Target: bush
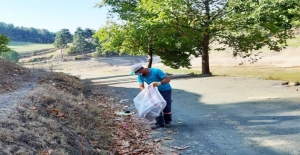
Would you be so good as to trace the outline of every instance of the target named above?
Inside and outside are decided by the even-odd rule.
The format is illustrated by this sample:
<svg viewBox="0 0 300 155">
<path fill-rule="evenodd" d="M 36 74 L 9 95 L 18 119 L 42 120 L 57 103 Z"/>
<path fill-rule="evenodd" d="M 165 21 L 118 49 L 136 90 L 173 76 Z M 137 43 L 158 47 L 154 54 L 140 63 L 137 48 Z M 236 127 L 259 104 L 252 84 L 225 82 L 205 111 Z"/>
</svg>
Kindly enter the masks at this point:
<svg viewBox="0 0 300 155">
<path fill-rule="evenodd" d="M 74 55 L 79 54 L 90 53 L 95 51 L 95 46 L 94 48 L 93 44 L 87 44 L 83 47 L 79 46 L 69 46 L 66 51 L 68 55 Z"/>
<path fill-rule="evenodd" d="M 103 56 L 103 54 L 100 47 L 96 47 L 96 50 L 93 54 L 94 57 L 98 57 Z"/>
<path fill-rule="evenodd" d="M 76 56 L 75 55 L 74 60 L 79 60 L 83 57 L 79 56 Z"/>
<path fill-rule="evenodd" d="M 81 52 L 79 51 L 78 51 L 76 47 L 72 46 L 69 46 L 66 50 L 67 54 L 70 55 L 75 54 Z"/>
<path fill-rule="evenodd" d="M 115 51 L 103 51 L 100 47 L 96 47 L 96 50 L 93 54 L 94 57 L 98 57 L 107 56 L 105 57 L 114 56 L 119 56 L 120 55 L 119 52 Z"/>
<path fill-rule="evenodd" d="M 37 57 L 39 58 L 34 58 L 30 60 L 28 60 L 29 64 L 31 62 L 37 62 L 42 61 L 47 59 L 44 57 Z"/>
<path fill-rule="evenodd" d="M 2 53 L 1 57 L 6 60 L 9 61 L 16 63 L 19 61 L 19 56 L 18 52 L 14 51 L 10 51 Z"/>
<path fill-rule="evenodd" d="M 37 55 L 37 51 L 33 51 L 31 52 L 32 56 L 36 56 Z"/>
</svg>

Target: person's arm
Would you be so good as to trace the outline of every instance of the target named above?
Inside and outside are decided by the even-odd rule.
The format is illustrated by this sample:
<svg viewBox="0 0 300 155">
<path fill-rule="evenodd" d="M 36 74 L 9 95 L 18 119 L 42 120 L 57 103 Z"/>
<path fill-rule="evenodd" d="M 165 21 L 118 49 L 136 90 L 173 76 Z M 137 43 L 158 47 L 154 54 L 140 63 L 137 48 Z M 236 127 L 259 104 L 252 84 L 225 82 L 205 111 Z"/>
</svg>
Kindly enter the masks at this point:
<svg viewBox="0 0 300 155">
<path fill-rule="evenodd" d="M 140 76 L 139 74 L 137 77 L 137 78 L 139 85 L 140 90 L 142 91 L 144 88 L 145 90 L 144 81 Z"/>
<path fill-rule="evenodd" d="M 153 85 L 154 87 L 158 86 L 162 84 L 166 84 L 170 82 L 170 78 L 161 70 L 158 70 L 158 76 L 163 79 L 160 81 L 155 82 Z"/>
<path fill-rule="evenodd" d="M 167 76 L 164 78 L 163 79 L 161 82 L 161 84 L 166 84 L 170 82 L 170 78 Z"/>
<path fill-rule="evenodd" d="M 139 87 L 141 91 L 145 89 L 144 83 L 139 83 Z"/>
</svg>

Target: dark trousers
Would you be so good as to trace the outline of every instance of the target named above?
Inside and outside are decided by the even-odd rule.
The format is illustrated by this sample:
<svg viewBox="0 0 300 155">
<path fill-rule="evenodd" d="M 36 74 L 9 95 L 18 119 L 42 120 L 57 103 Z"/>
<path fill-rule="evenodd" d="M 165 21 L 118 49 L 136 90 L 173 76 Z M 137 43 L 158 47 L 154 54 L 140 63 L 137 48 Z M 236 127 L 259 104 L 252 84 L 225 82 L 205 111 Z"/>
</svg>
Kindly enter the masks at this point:
<svg viewBox="0 0 300 155">
<path fill-rule="evenodd" d="M 171 122 L 172 121 L 171 112 L 172 114 L 171 107 L 172 100 L 171 98 L 172 90 L 168 90 L 166 91 L 159 91 L 160 93 L 163 97 L 167 103 L 165 108 L 164 108 L 162 113 L 156 118 L 156 124 L 165 124 L 165 123 L 167 124 Z"/>
</svg>

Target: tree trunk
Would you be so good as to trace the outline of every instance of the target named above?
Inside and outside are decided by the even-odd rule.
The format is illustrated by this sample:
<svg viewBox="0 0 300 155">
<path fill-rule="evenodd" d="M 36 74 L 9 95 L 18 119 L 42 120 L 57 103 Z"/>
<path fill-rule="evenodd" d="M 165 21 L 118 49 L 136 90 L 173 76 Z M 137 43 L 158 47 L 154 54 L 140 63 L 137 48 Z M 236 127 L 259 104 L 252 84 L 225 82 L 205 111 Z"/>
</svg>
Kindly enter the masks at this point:
<svg viewBox="0 0 300 155">
<path fill-rule="evenodd" d="M 63 56 L 62 49 L 61 50 L 61 58 L 63 61 Z"/>
<path fill-rule="evenodd" d="M 152 67 L 153 57 L 153 49 L 151 43 L 149 43 L 148 46 L 148 57 L 147 64 L 147 68 L 151 68 Z"/>
<path fill-rule="evenodd" d="M 205 31 L 203 40 L 202 45 L 202 50 L 203 48 L 202 55 L 202 74 L 212 74 L 210 73 L 209 62 L 209 34 L 206 32 Z"/>
<path fill-rule="evenodd" d="M 210 22 L 209 24 L 210 19 L 210 15 L 209 0 L 205 0 L 204 5 L 205 5 L 206 15 L 205 15 L 207 20 L 205 22 L 205 27 L 206 27 L 205 31 L 203 35 L 202 46 L 202 74 L 211 74 L 209 66 L 209 43 L 210 37 L 209 30 Z"/>
</svg>

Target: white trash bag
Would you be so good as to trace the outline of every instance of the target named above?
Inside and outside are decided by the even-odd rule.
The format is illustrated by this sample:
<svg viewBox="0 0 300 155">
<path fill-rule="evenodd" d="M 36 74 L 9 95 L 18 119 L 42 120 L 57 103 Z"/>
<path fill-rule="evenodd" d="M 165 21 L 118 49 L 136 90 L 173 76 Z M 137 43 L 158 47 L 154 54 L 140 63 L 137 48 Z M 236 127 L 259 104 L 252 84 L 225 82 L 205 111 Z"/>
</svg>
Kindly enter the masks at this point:
<svg viewBox="0 0 300 155">
<path fill-rule="evenodd" d="M 157 117 L 159 116 L 162 111 L 165 107 L 166 106 L 166 102 L 162 96 L 159 92 L 157 88 L 158 87 L 153 87 L 153 83 L 149 85 L 134 98 L 134 104 L 139 114 L 139 117 L 144 118 L 150 121 L 152 121 Z"/>
</svg>

